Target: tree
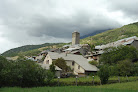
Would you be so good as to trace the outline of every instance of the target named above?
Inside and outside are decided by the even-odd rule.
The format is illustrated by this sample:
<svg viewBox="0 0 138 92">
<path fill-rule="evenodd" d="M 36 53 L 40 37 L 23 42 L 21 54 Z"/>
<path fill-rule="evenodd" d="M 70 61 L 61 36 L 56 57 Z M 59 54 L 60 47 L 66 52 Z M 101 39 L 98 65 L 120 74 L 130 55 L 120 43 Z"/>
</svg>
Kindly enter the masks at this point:
<svg viewBox="0 0 138 92">
<path fill-rule="evenodd" d="M 35 62 L 30 60 L 20 60 L 16 62 L 16 69 L 20 70 L 19 71 L 19 74 L 17 75 L 20 75 L 20 85 L 24 87 L 25 86 L 29 87 L 32 86 L 39 86 L 44 84 L 44 81 L 46 77 L 46 71 L 39 65 Z"/>
<path fill-rule="evenodd" d="M 54 64 L 60 68 L 65 72 L 69 71 L 68 70 L 68 67 L 64 59 L 62 58 L 58 58 L 58 59 L 54 61 Z"/>
<path fill-rule="evenodd" d="M 5 57 L 1 56 L 0 57 L 0 87 L 4 85 L 5 85 L 6 81 L 7 82 L 6 78 L 5 74 L 6 75 L 10 72 L 9 69 L 11 65 L 9 64 L 11 64 Z"/>
<path fill-rule="evenodd" d="M 51 80 L 54 79 L 54 75 L 55 77 L 54 73 L 49 70 L 46 72 L 46 84 L 50 84 Z"/>
<path fill-rule="evenodd" d="M 130 75 L 132 71 L 133 63 L 129 60 L 121 60 L 123 61 L 119 61 L 117 65 L 119 73 L 119 75 L 123 76 Z"/>
<path fill-rule="evenodd" d="M 138 61 L 134 63 L 133 68 L 133 73 L 132 71 L 133 75 L 138 76 Z"/>
<path fill-rule="evenodd" d="M 52 61 L 52 64 L 50 66 L 50 71 L 53 72 L 54 76 L 55 75 L 55 71 L 56 72 L 54 63 Z"/>
<path fill-rule="evenodd" d="M 103 54 L 101 55 L 100 59 L 100 63 L 103 62 L 104 64 L 108 64 L 113 65 L 119 63 L 117 62 L 123 60 L 128 59 L 133 60 L 137 58 L 138 58 L 138 51 L 136 50 L 137 49 L 132 46 L 120 46 L 116 48 L 114 47 L 105 49 Z"/>
<path fill-rule="evenodd" d="M 117 65 L 115 64 L 116 65 L 111 65 L 109 66 L 109 70 L 110 76 L 118 76 L 119 73 Z"/>
<path fill-rule="evenodd" d="M 108 65 L 104 65 L 100 67 L 100 71 L 98 71 L 98 75 L 100 78 L 102 84 L 106 84 L 108 81 L 110 74 L 109 75 L 109 70 Z"/>
<path fill-rule="evenodd" d="M 0 56 L 0 86 L 17 86 L 26 87 L 39 86 L 44 84 L 46 77 L 47 74 L 45 70 L 39 65 L 37 63 L 30 60 L 23 59 L 19 59 L 16 61 L 8 61 L 3 57 Z"/>
</svg>

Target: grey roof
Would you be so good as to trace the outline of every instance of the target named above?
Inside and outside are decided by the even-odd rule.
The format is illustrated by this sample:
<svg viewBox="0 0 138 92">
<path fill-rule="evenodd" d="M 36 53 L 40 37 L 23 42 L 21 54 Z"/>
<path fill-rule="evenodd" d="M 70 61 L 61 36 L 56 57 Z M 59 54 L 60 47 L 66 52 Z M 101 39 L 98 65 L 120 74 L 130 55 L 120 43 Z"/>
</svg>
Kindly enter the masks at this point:
<svg viewBox="0 0 138 92">
<path fill-rule="evenodd" d="M 49 66 L 51 65 L 47 64 L 43 64 L 39 63 L 39 65 L 43 68 L 47 70 L 49 70 Z M 57 70 L 61 71 L 62 69 L 57 66 L 56 65 L 55 70 Z"/>
<path fill-rule="evenodd" d="M 70 52 L 73 54 L 74 53 L 81 52 L 78 50 Z"/>
<path fill-rule="evenodd" d="M 65 51 L 69 51 L 78 50 L 82 47 L 77 47 L 75 48 L 70 48 L 63 50 Z"/>
<path fill-rule="evenodd" d="M 48 51 L 49 50 L 45 50 L 41 52 L 41 54 L 45 53 L 46 55 Z"/>
<path fill-rule="evenodd" d="M 134 40 L 138 40 L 138 37 L 134 36 L 132 37 L 130 37 L 119 40 L 111 43 L 109 43 L 105 45 L 101 45 L 95 46 L 95 49 L 103 49 L 111 47 L 116 47 L 122 45 L 127 45 L 132 44 Z"/>
<path fill-rule="evenodd" d="M 69 60 L 74 61 L 78 64 L 83 68 L 88 71 L 98 71 L 98 68 L 96 66 L 89 64 L 90 63 L 86 60 L 88 59 L 86 59 L 81 55 L 67 54 L 67 57 L 65 53 L 58 53 L 52 52 L 48 52 L 49 56 L 50 54 L 51 59 L 57 59 L 62 57 L 64 60 Z"/>
</svg>

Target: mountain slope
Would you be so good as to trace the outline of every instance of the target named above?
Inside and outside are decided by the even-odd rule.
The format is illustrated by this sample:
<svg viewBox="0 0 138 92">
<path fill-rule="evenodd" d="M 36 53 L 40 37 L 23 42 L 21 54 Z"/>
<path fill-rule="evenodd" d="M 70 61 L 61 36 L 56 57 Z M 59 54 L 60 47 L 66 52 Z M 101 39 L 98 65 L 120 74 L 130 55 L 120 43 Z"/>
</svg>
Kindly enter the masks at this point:
<svg viewBox="0 0 138 92">
<path fill-rule="evenodd" d="M 106 29 L 104 30 L 98 30 L 88 34 L 81 36 L 80 39 L 83 39 L 87 37 L 93 36 L 100 33 L 104 32 L 108 30 L 109 30 L 111 29 Z"/>
<path fill-rule="evenodd" d="M 3 56 L 10 57 L 18 55 L 20 53 L 24 53 L 28 54 L 32 52 L 33 53 L 38 53 L 42 50 L 38 50 L 38 49 L 43 47 L 56 45 L 63 44 L 61 43 L 44 43 L 46 44 L 36 45 L 27 45 L 16 48 L 11 49 L 7 51 L 2 54 Z"/>
<path fill-rule="evenodd" d="M 98 45 L 102 44 L 106 44 L 112 42 L 125 38 L 133 36 L 137 36 L 138 38 L 138 22 L 134 23 L 131 24 L 127 25 L 126 25 L 120 28 L 109 30 L 99 34 L 89 37 L 83 39 L 79 42 L 82 44 L 88 43 Z"/>
</svg>

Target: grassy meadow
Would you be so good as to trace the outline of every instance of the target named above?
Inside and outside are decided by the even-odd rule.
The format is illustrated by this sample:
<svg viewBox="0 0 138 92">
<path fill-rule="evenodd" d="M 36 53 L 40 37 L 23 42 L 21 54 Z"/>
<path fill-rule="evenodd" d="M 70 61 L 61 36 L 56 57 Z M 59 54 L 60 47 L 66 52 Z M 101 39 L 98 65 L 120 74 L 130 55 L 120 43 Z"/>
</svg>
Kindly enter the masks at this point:
<svg viewBox="0 0 138 92">
<path fill-rule="evenodd" d="M 69 86 L 53 87 L 44 87 L 28 88 L 22 88 L 14 87 L 6 88 L 2 88 L 1 87 L 0 92 L 138 92 L 138 86 L 137 88 L 138 82 L 138 81 L 133 82 L 119 83 L 111 84 L 96 86 Z"/>
</svg>

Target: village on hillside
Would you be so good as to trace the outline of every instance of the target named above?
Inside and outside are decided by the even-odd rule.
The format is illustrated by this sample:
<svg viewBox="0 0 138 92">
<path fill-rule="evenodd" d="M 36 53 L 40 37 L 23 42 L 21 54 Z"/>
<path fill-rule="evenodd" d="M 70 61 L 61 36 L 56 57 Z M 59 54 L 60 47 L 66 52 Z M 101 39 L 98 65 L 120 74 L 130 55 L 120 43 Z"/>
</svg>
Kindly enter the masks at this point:
<svg viewBox="0 0 138 92">
<path fill-rule="evenodd" d="M 71 73 L 80 77 L 84 76 L 97 72 L 99 70 L 96 65 L 94 65 L 90 64 L 90 61 L 93 61 L 99 63 L 100 56 L 104 53 L 104 49 L 112 47 L 117 47 L 122 45 L 126 46 L 127 44 L 128 46 L 130 45 L 134 46 L 137 50 L 138 48 L 138 37 L 135 36 L 127 38 L 122 39 L 115 42 L 110 43 L 103 45 L 94 46 L 96 47 L 92 48 L 90 45 L 92 44 L 80 44 L 80 33 L 76 31 L 72 33 L 72 44 L 70 45 L 65 45 L 61 48 L 50 49 L 42 51 L 38 56 L 33 56 L 25 57 L 28 59 L 36 62 L 44 68 L 44 69 L 49 70 L 49 66 L 53 63 L 52 62 L 60 58 L 63 58 L 66 62 L 67 66 L 69 66 L 71 70 L 71 72 Z M 63 72 L 62 69 L 57 66 L 56 67 L 56 77 L 63 77 L 62 72 Z M 66 72 L 66 74 L 67 76 L 70 72 Z"/>
<path fill-rule="evenodd" d="M 134 36 L 118 40 L 119 41 L 112 42 L 107 44 L 103 44 L 95 46 L 94 44 L 80 44 L 80 33 L 76 31 L 72 33 L 72 43 L 67 45 L 63 45 L 59 48 L 50 48 L 42 51 L 36 56 L 31 56 L 33 55 L 27 56 L 16 56 L 13 61 L 10 57 L 5 57 L 1 55 L 0 58 L 0 79 L 1 77 L 0 83 L 2 87 L 8 87 L 12 86 L 27 87 L 50 86 L 83 86 L 94 86 L 99 85 L 120 83 L 120 85 L 124 85 L 121 83 L 126 82 L 124 83 L 136 81 L 138 80 L 138 37 Z"/>
</svg>

